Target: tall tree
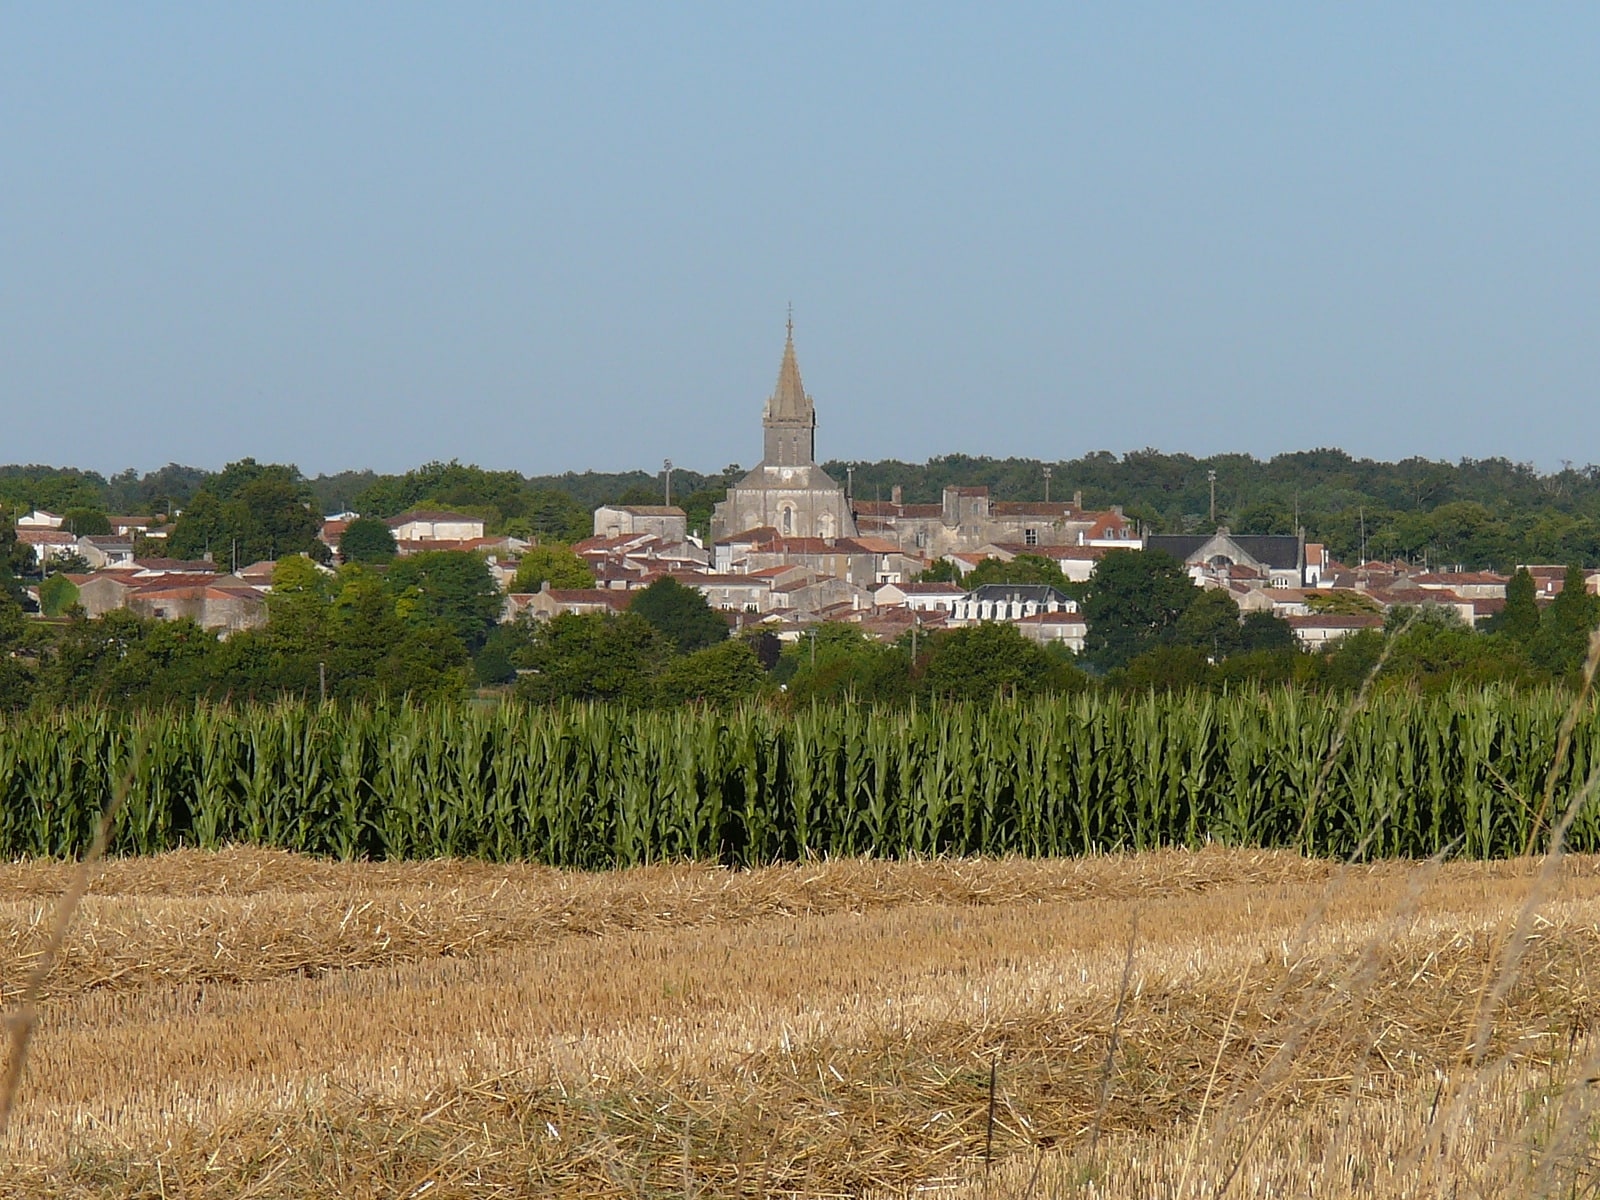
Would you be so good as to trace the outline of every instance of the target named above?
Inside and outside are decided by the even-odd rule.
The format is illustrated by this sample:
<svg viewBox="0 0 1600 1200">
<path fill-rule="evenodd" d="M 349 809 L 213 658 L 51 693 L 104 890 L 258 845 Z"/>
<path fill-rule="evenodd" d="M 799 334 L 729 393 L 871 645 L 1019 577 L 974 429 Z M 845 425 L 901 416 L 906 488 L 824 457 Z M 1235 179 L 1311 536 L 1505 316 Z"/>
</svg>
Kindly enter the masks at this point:
<svg viewBox="0 0 1600 1200">
<path fill-rule="evenodd" d="M 196 559 L 209 554 L 218 562 L 230 567 L 236 559 L 239 565 L 300 553 L 322 558 L 329 552 L 317 539 L 322 520 L 310 509 L 310 493 L 297 469 L 290 465 L 260 464 L 249 458 L 228 465 L 223 472 L 208 481 L 178 518 L 168 541 L 175 557 Z"/>
<path fill-rule="evenodd" d="M 989 700 L 1001 695 L 1010 696 L 1029 694 L 1047 689 L 1056 665 L 1042 647 L 1022 635 L 1014 625 L 986 622 L 934 635 L 926 668 L 927 685 L 937 695 L 958 699 Z"/>
<path fill-rule="evenodd" d="M 515 665 L 527 671 L 518 678 L 517 695 L 533 703 L 548 703 L 563 700 L 609 701 L 646 705 L 655 699 L 658 676 L 674 655 L 671 641 L 649 622 L 632 612 L 613 615 L 564 613 L 533 629 L 528 647 L 514 655 Z"/>
<path fill-rule="evenodd" d="M 965 578 L 966 585 L 973 588 L 992 583 L 1048 585 L 1064 591 L 1071 586 L 1058 565 L 1050 559 L 1039 555 L 1019 554 L 1009 561 L 986 557 Z"/>
<path fill-rule="evenodd" d="M 340 557 L 346 562 L 367 563 L 385 563 L 395 559 L 397 551 L 397 544 L 392 532 L 386 522 L 373 517 L 360 517 L 350 522 L 340 537 L 338 549 Z"/>
<path fill-rule="evenodd" d="M 504 599 L 482 555 L 459 551 L 428 551 L 397 560 L 388 570 L 384 581 L 397 600 L 401 616 L 416 613 L 439 622 L 455 634 L 470 653 L 476 653 L 501 615 Z"/>
<path fill-rule="evenodd" d="M 729 637 L 729 627 L 725 618 L 710 606 L 698 590 L 684 586 L 670 576 L 663 576 L 635 595 L 629 606 L 629 611 L 641 617 L 663 633 L 683 655 L 720 643 Z"/>
<path fill-rule="evenodd" d="M 1104 671 L 1125 664 L 1152 647 L 1172 641 L 1179 618 L 1187 611 L 1198 590 L 1180 562 L 1161 550 L 1129 551 L 1115 550 L 1100 560 L 1086 590 L 1083 608 L 1088 627 L 1085 640 L 1086 659 Z"/>
<path fill-rule="evenodd" d="M 1494 631 L 1503 633 L 1518 644 L 1527 645 L 1536 637 L 1539 628 L 1540 615 L 1536 600 L 1536 586 L 1530 572 L 1524 567 L 1518 567 L 1506 587 L 1506 605 L 1493 627 Z"/>
<path fill-rule="evenodd" d="M 593 587 L 595 580 L 589 566 L 566 546 L 558 543 L 529 547 L 522 557 L 515 577 L 509 590 L 516 593 L 536 592 L 547 582 L 554 588 L 580 589 Z"/>
<path fill-rule="evenodd" d="M 1576 670 L 1583 662 L 1587 653 L 1589 636 L 1596 624 L 1597 598 L 1588 594 L 1584 570 L 1574 565 L 1567 568 L 1562 589 L 1541 616 L 1539 630 L 1529 649 L 1529 657 L 1535 665 L 1555 674 L 1565 674 Z"/>
</svg>

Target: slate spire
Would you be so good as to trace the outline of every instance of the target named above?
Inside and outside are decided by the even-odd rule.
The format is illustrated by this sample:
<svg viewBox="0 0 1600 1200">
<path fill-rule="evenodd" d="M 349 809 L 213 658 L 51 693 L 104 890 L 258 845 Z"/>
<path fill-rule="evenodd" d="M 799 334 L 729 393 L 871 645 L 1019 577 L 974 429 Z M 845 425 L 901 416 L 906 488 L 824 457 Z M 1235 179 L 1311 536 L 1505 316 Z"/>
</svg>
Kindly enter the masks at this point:
<svg viewBox="0 0 1600 1200">
<path fill-rule="evenodd" d="M 770 465 L 799 466 L 814 463 L 814 432 L 816 420 L 812 398 L 805 393 L 794 349 L 792 311 L 787 323 L 787 335 L 776 386 L 766 405 L 763 422 L 766 430 L 764 461 Z"/>
</svg>

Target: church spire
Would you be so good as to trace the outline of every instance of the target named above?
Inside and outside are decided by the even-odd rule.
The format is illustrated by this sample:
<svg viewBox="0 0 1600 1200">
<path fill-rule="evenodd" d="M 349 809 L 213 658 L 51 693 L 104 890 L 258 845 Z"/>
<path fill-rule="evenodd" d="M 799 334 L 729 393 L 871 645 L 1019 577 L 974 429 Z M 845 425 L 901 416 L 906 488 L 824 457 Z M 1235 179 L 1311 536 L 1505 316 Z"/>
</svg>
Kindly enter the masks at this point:
<svg viewBox="0 0 1600 1200">
<path fill-rule="evenodd" d="M 773 420 L 792 421 L 811 421 L 813 417 L 812 403 L 804 391 L 794 349 L 792 314 L 787 323 L 787 336 L 776 387 L 768 407 L 768 418 Z"/>
<path fill-rule="evenodd" d="M 804 390 L 794 348 L 792 308 L 786 326 L 786 340 L 776 386 L 766 405 L 763 422 L 766 430 L 764 461 L 772 465 L 808 465 L 814 462 L 814 439 L 815 417 L 813 402 Z"/>
</svg>

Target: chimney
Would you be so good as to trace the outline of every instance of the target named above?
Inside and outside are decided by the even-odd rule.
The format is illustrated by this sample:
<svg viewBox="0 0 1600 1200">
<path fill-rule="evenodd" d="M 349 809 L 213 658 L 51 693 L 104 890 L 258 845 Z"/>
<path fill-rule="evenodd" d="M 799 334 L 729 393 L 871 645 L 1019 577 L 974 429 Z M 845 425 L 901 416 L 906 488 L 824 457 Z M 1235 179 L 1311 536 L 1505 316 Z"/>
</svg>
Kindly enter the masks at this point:
<svg viewBox="0 0 1600 1200">
<path fill-rule="evenodd" d="M 903 490 L 902 486 L 897 484 L 892 486 L 891 495 L 891 501 L 897 508 L 903 504 Z"/>
</svg>

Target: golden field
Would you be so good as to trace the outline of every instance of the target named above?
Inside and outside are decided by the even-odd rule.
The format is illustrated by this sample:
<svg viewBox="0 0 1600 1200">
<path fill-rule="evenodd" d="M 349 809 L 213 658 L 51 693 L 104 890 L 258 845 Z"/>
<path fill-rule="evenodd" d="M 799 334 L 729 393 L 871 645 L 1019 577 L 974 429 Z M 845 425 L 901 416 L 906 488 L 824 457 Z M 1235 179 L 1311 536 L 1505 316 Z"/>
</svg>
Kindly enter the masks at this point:
<svg viewBox="0 0 1600 1200">
<path fill-rule="evenodd" d="M 1584 1196 L 1600 1177 L 1595 1151 L 1600 1042 L 1592 1039 L 1600 961 L 1600 861 L 1387 864 L 1349 868 L 1284 853 L 1212 850 L 1059 861 L 822 862 L 738 871 L 684 864 L 592 875 L 474 863 L 333 864 L 267 851 L 186 852 L 99 864 L 45 992 L 0 1171 L 0 1194 L 149 1197 L 914 1195 L 963 1197 Z M 13 1006 L 73 867 L 33 861 L 0 866 L 0 988 Z"/>
</svg>

